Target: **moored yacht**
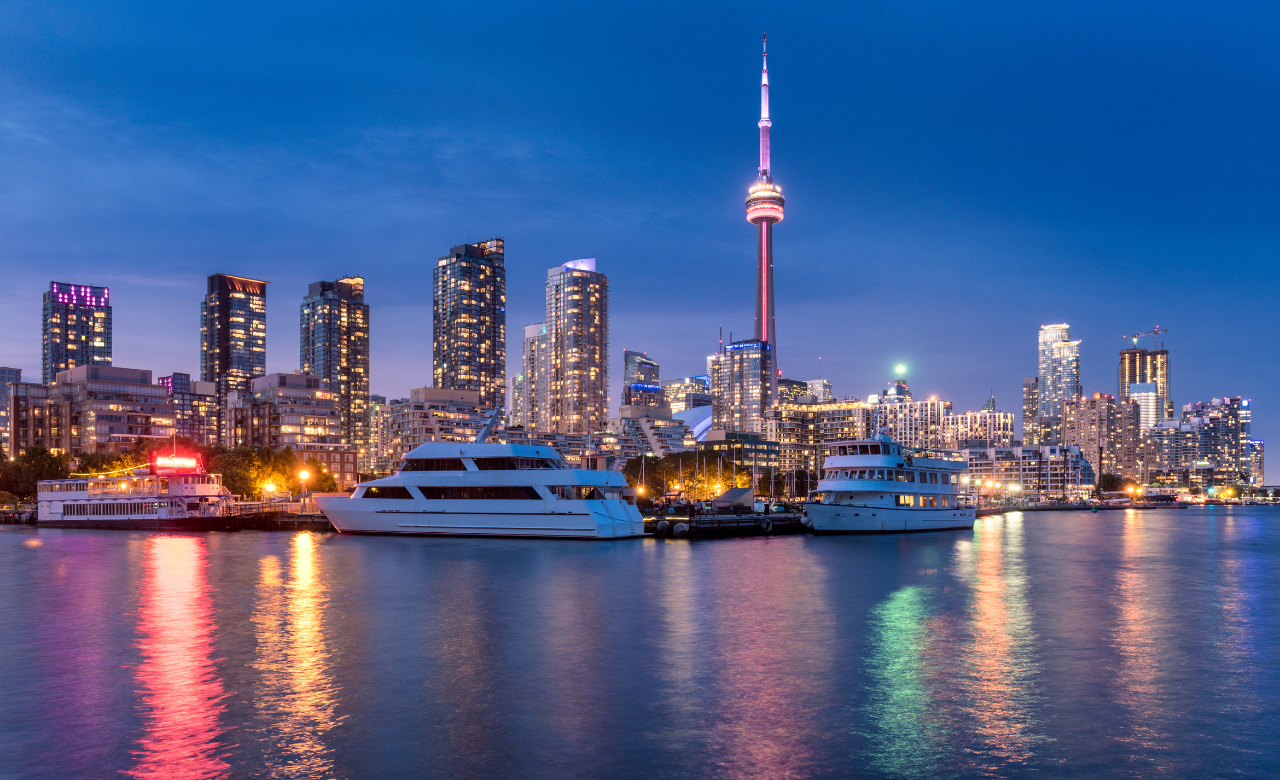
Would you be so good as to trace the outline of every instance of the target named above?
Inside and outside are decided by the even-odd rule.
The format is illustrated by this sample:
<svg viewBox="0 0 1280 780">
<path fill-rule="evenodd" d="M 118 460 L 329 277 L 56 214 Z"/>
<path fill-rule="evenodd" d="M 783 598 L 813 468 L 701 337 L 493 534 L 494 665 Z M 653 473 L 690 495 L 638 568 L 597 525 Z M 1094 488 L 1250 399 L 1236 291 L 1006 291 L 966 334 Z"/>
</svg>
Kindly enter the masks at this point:
<svg viewBox="0 0 1280 780">
<path fill-rule="evenodd" d="M 185 531 L 204 530 L 223 527 L 233 499 L 223 486 L 221 475 L 205 473 L 197 458 L 181 456 L 157 456 L 153 453 L 150 467 L 143 467 L 126 476 L 86 476 L 57 480 L 42 480 L 37 483 L 37 521 L 40 526 Z"/>
<path fill-rule="evenodd" d="M 361 483 L 351 496 L 316 496 L 316 503 L 339 532 L 420 535 L 517 536 L 607 539 L 643 536 L 643 520 L 636 507 L 622 496 L 627 481 L 619 472 L 572 469 L 554 448 L 543 446 L 483 443 L 484 433 L 477 443 L 427 443 L 409 452 L 396 475 Z"/>
<path fill-rule="evenodd" d="M 967 472 L 967 464 L 960 452 L 908 448 L 883 438 L 840 442 L 829 445 L 817 491 L 804 506 L 805 520 L 816 533 L 866 533 L 966 529 L 974 526 L 974 509 L 962 503 L 961 477 Z"/>
</svg>

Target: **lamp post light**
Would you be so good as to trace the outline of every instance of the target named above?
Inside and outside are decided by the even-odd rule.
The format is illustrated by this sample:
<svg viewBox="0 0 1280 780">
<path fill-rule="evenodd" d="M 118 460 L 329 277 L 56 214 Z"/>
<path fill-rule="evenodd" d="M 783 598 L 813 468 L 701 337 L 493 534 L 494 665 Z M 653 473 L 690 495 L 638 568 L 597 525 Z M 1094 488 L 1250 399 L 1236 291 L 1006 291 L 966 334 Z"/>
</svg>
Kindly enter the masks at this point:
<svg viewBox="0 0 1280 780">
<path fill-rule="evenodd" d="M 305 505 L 307 495 L 306 482 L 310 475 L 307 470 L 302 470 L 299 474 L 302 490 L 302 498 Z"/>
</svg>

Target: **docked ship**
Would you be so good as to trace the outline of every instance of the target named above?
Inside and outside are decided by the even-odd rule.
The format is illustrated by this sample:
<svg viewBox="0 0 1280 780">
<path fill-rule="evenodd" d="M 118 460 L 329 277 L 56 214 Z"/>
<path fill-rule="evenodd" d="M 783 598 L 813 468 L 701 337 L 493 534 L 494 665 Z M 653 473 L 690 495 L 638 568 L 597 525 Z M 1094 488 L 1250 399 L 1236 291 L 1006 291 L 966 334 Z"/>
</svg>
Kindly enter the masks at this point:
<svg viewBox="0 0 1280 780">
<path fill-rule="evenodd" d="M 37 485 L 37 522 L 39 526 L 54 527 L 107 528 L 178 531 L 210 530 L 226 526 L 232 497 L 221 483 L 221 474 L 206 474 L 196 458 L 175 456 L 154 456 L 150 467 L 143 467 L 126 476 L 95 476 L 39 481 Z"/>
<path fill-rule="evenodd" d="M 975 511 L 962 501 L 961 477 L 967 472 L 967 463 L 960 452 L 905 447 L 882 437 L 876 439 L 839 442 L 829 445 L 817 491 L 804 506 L 804 522 L 817 533 L 881 533 L 914 531 L 969 529 L 974 526 Z"/>
<path fill-rule="evenodd" d="M 407 453 L 400 470 L 391 476 L 361 483 L 350 496 L 317 496 L 314 501 L 338 532 L 382 534 L 539 537 L 609 539 L 643 536 L 643 520 L 637 508 L 623 497 L 625 478 L 618 472 L 572 468 L 553 447 L 483 442 L 488 429 L 473 443 L 427 443 Z"/>
</svg>

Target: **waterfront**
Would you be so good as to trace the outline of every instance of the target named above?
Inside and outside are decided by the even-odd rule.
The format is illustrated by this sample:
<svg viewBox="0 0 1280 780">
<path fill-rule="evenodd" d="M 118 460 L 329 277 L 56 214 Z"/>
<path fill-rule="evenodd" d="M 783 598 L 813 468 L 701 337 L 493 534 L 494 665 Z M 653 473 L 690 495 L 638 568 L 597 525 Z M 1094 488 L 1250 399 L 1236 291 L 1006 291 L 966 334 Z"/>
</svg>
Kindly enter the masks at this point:
<svg viewBox="0 0 1280 780">
<path fill-rule="evenodd" d="M 0 528 L 0 778 L 134 777 L 1016 777 L 1274 776 L 1279 769 L 1280 511 L 1262 506 L 1169 511 L 1040 513 L 981 518 L 973 531 L 860 537 L 795 536 L 696 542 L 651 539 L 602 543 L 531 540 L 405 539 L 255 532 L 180 535 Z"/>
</svg>

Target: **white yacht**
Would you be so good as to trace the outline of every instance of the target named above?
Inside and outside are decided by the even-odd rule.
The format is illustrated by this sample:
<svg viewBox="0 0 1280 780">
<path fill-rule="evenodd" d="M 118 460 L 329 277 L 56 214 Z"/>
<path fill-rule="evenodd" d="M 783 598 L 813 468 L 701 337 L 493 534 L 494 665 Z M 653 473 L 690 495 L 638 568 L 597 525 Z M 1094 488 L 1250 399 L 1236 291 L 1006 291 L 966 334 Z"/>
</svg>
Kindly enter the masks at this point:
<svg viewBox="0 0 1280 780">
<path fill-rule="evenodd" d="M 643 536 L 643 519 L 636 507 L 622 496 L 627 481 L 619 472 L 572 469 L 553 447 L 483 442 L 483 432 L 476 443 L 427 443 L 407 453 L 400 471 L 392 476 L 361 483 L 351 496 L 316 496 L 315 501 L 338 532 L 419 535 L 517 536 L 607 539 Z"/>
<path fill-rule="evenodd" d="M 817 533 L 866 533 L 966 529 L 974 527 L 974 509 L 962 503 L 961 477 L 967 472 L 967 464 L 960 452 L 916 449 L 902 446 L 881 437 L 870 440 L 840 442 L 829 445 L 818 489 L 804 506 L 804 522 Z"/>
</svg>

